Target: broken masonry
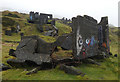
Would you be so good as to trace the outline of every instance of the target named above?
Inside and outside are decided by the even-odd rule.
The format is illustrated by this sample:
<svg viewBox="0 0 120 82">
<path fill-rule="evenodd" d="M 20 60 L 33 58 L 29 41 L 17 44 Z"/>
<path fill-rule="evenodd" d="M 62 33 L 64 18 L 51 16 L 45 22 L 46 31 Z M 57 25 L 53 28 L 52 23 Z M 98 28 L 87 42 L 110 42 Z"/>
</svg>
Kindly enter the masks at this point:
<svg viewBox="0 0 120 82">
<path fill-rule="evenodd" d="M 40 12 L 33 13 L 35 12 L 30 12 L 28 22 L 31 23 L 38 24 L 37 27 L 37 28 L 40 32 L 44 32 L 42 25 L 46 24 L 50 24 L 53 28 L 53 29 L 48 31 L 48 32 L 45 33 L 46 36 L 57 36 L 58 34 L 58 28 L 55 27 L 55 18 L 54 20 L 52 14 L 50 14 L 40 13 L 40 16 L 39 13 Z"/>
<path fill-rule="evenodd" d="M 19 44 L 16 49 L 17 50 L 11 50 L 11 51 L 10 55 L 16 57 L 16 59 L 10 59 L 6 62 L 12 66 L 17 66 L 18 64 L 22 66 L 27 65 L 25 64 L 41 66 L 46 67 L 51 67 L 54 65 L 58 64 L 58 62 L 56 63 L 54 58 L 52 58 L 52 55 L 56 48 L 59 46 L 64 50 L 72 50 L 72 53 L 73 57 L 69 59 L 67 59 L 68 61 L 63 60 L 64 63 L 69 63 L 71 60 L 71 62 L 83 60 L 87 58 L 96 56 L 100 56 L 100 54 L 104 52 L 106 56 L 107 55 L 108 55 L 110 49 L 109 44 L 109 35 L 108 18 L 103 16 L 100 23 L 96 22 L 98 21 L 92 17 L 86 15 L 82 16 L 72 17 L 72 33 L 66 34 L 63 35 L 58 37 L 58 38 L 55 42 L 51 43 L 48 43 L 43 40 L 38 36 L 22 36 Z M 63 69 L 61 70 L 65 70 L 65 72 L 72 74 L 81 74 L 81 72 L 77 73 L 75 73 L 76 71 L 75 69 L 64 65 L 60 67 Z M 70 72 L 66 71 L 66 69 L 73 70 L 73 73 L 72 71 Z M 30 16 L 34 17 L 33 14 L 32 12 Z M 41 14 L 45 16 L 47 15 L 45 14 Z M 36 18 L 30 18 L 33 20 Z M 91 63 L 94 63 L 94 61 L 91 61 Z M 52 18 L 52 16 L 50 15 L 51 17 L 49 18 Z M 62 58 L 60 61 L 62 62 Z M 37 18 L 37 15 L 36 16 Z"/>
</svg>

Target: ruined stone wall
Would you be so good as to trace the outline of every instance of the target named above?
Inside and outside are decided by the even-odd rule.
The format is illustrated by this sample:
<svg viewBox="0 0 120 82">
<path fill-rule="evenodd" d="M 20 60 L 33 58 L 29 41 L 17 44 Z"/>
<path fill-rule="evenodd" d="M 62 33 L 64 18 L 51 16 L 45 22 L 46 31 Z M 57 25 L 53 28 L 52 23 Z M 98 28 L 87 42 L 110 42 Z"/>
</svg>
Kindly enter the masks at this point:
<svg viewBox="0 0 120 82">
<path fill-rule="evenodd" d="M 30 20 L 33 21 L 35 20 L 35 16 L 34 12 L 30 12 Z"/>
<path fill-rule="evenodd" d="M 35 15 L 35 20 L 38 20 L 39 18 L 39 12 L 36 12 Z"/>
<path fill-rule="evenodd" d="M 102 29 L 103 37 L 103 43 L 101 45 L 101 50 L 107 53 L 109 53 L 110 49 L 109 42 L 109 30 L 108 21 L 108 17 L 102 17 L 100 22 L 99 25 L 101 25 Z"/>
<path fill-rule="evenodd" d="M 84 17 L 80 16 L 74 17 L 72 19 L 73 26 L 72 24 L 73 36 L 73 56 L 78 59 L 84 59 L 84 58 L 92 56 L 97 55 L 98 46 L 97 42 L 98 44 L 97 40 L 98 42 L 98 29 L 97 20 L 96 20 L 93 18 L 85 15 Z"/>
</svg>

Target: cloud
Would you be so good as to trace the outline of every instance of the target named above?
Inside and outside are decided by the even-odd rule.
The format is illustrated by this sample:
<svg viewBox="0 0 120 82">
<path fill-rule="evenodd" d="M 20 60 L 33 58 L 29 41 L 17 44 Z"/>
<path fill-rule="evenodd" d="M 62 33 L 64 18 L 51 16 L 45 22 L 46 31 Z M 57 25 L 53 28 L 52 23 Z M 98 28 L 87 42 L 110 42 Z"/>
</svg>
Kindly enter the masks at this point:
<svg viewBox="0 0 120 82">
<path fill-rule="evenodd" d="M 61 17 L 65 17 L 70 18 L 74 17 L 78 15 L 82 15 L 86 14 L 91 16 L 95 18 L 99 21 L 102 16 L 108 16 L 109 18 L 109 22 L 116 26 L 118 26 L 118 1 L 120 0 L 1 0 L 0 7 L 1 9 L 0 10 L 6 10 L 4 9 L 15 10 L 20 12 L 24 12 L 28 13 L 30 11 L 35 11 L 45 13 L 51 13 L 56 16 Z"/>
</svg>

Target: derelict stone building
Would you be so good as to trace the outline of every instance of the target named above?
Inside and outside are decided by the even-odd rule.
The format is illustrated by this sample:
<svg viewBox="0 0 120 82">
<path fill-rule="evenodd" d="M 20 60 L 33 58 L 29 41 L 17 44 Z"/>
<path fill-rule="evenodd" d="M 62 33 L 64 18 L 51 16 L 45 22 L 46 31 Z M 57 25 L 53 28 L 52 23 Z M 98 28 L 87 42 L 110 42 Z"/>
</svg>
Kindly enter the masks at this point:
<svg viewBox="0 0 120 82">
<path fill-rule="evenodd" d="M 35 16 L 34 12 L 30 12 L 30 22 L 34 22 L 35 20 Z"/>
<path fill-rule="evenodd" d="M 42 25 L 44 24 L 48 24 L 55 25 L 55 20 L 53 18 L 52 14 L 50 14 L 40 13 L 40 16 L 39 13 L 40 12 L 37 12 L 33 13 L 35 12 L 30 12 L 30 14 L 28 22 L 30 23 L 34 23 Z M 50 22 L 47 20 L 52 20 Z"/>
<path fill-rule="evenodd" d="M 39 19 L 39 23 L 42 25 L 43 24 L 47 24 L 49 19 L 52 20 L 52 14 L 48 14 L 40 13 Z"/>
</svg>

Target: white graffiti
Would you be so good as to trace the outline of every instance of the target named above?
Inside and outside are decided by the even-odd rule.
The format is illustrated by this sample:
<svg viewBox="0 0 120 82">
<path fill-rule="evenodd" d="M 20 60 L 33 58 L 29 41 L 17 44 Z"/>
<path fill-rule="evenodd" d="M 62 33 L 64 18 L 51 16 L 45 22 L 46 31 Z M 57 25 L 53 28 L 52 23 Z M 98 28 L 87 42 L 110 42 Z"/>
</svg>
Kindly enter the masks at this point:
<svg viewBox="0 0 120 82">
<path fill-rule="evenodd" d="M 77 38 L 76 42 L 77 40 L 76 44 L 77 50 L 77 55 L 79 55 L 81 51 L 83 43 L 82 37 L 79 33 L 79 29 L 78 28 L 77 33 L 76 40 Z"/>
<path fill-rule="evenodd" d="M 86 39 L 86 44 L 88 44 L 90 40 L 88 39 Z"/>
</svg>

